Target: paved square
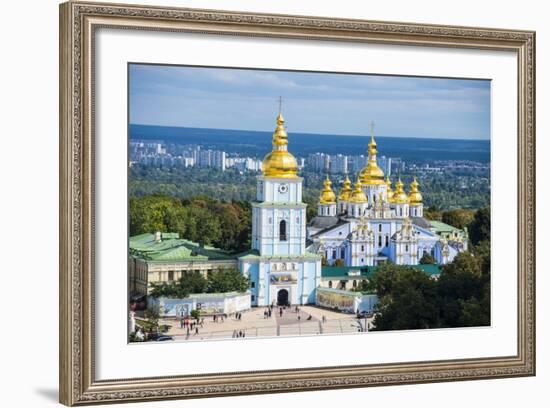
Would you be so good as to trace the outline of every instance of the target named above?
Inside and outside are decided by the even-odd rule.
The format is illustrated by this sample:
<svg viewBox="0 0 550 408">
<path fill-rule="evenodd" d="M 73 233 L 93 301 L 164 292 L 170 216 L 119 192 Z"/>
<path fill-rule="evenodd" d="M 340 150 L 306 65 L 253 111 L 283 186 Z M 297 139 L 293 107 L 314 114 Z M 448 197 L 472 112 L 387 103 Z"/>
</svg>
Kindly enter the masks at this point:
<svg viewBox="0 0 550 408">
<path fill-rule="evenodd" d="M 203 323 L 191 328 L 181 327 L 181 319 L 160 319 L 158 323 L 167 325 L 171 327 L 166 334 L 173 336 L 176 341 L 195 341 L 217 339 L 229 339 L 233 338 L 291 336 L 352 333 L 364 330 L 366 319 L 357 319 L 355 315 L 337 312 L 312 306 L 299 306 L 297 311 L 295 307 L 286 308 L 274 307 L 270 317 L 263 313 L 268 312 L 268 307 L 258 307 L 242 313 L 240 319 L 233 315 L 224 318 L 218 317 L 215 321 L 212 316 L 204 317 Z M 367 319 L 370 325 L 373 319 Z"/>
</svg>

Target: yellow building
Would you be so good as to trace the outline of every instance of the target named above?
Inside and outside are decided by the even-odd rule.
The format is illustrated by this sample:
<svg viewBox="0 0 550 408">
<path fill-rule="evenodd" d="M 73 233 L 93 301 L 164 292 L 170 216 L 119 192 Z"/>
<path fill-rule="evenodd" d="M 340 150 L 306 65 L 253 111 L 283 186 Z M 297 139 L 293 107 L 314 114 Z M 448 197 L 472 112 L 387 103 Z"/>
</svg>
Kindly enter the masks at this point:
<svg viewBox="0 0 550 408">
<path fill-rule="evenodd" d="M 158 232 L 154 234 L 143 234 L 131 237 L 129 244 L 129 261 L 130 291 L 131 295 L 143 295 L 149 293 L 152 283 L 168 283 L 176 281 L 187 271 L 196 271 L 201 273 L 206 277 L 207 273 L 221 269 L 237 268 L 237 258 L 219 249 L 207 246 L 202 246 L 197 243 L 179 238 L 179 233 L 164 233 Z"/>
</svg>

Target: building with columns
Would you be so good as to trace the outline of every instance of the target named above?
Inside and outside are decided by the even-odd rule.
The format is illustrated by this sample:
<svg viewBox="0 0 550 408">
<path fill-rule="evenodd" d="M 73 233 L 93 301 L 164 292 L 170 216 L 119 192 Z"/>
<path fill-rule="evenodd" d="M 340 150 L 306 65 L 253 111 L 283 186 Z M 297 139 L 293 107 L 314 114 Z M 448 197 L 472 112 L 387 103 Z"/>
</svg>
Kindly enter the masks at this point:
<svg viewBox="0 0 550 408">
<path fill-rule="evenodd" d="M 390 178 L 384 179 L 384 173 L 377 163 L 377 146 L 373 133 L 368 147 L 368 159 L 366 165 L 358 173 L 354 186 L 347 175 L 338 196 L 332 189 L 332 184 L 327 176 L 318 203 L 318 215 L 307 225 L 308 239 L 307 250 L 323 257 L 328 265 L 342 265 L 350 267 L 359 267 L 374 266 L 388 261 L 400 265 L 418 265 L 420 260 L 425 253 L 430 255 L 441 265 L 451 262 L 458 253 L 467 250 L 468 240 L 467 230 L 460 230 L 442 223 L 429 221 L 423 217 L 423 201 L 419 183 L 415 177 L 411 183 L 409 192 L 405 192 L 405 186 L 400 177 L 396 182 L 394 192 Z"/>
</svg>

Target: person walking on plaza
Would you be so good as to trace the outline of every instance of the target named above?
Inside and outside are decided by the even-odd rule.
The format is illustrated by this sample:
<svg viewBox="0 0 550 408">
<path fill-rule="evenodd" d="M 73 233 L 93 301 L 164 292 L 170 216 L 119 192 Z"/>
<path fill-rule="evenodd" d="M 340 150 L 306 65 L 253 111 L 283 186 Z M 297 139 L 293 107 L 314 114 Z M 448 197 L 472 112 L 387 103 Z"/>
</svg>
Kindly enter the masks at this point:
<svg viewBox="0 0 550 408">
<path fill-rule="evenodd" d="M 199 333 L 199 329 L 197 325 L 195 328 L 195 335 L 198 335 Z"/>
</svg>

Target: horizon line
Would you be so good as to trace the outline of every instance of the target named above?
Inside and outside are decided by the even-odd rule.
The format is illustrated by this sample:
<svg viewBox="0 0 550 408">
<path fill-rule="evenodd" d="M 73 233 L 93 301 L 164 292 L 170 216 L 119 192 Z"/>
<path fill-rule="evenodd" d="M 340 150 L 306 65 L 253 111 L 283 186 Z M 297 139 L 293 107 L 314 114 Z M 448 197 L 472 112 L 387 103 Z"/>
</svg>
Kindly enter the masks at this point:
<svg viewBox="0 0 550 408">
<path fill-rule="evenodd" d="M 207 130 L 218 130 L 233 131 L 237 132 L 241 131 L 265 133 L 272 133 L 272 130 L 241 129 L 219 128 L 201 127 L 197 127 L 177 125 L 164 125 L 156 124 L 134 123 L 129 123 L 129 126 L 135 125 L 140 126 L 152 126 L 172 128 L 202 129 Z M 491 141 L 491 137 L 485 138 L 453 138 L 417 136 L 375 135 L 376 138 L 396 138 L 419 139 L 428 139 L 451 140 L 474 141 Z M 370 135 L 339 134 L 318 133 L 304 132 L 291 132 L 289 133 L 308 135 L 331 136 L 356 137 L 361 137 L 370 138 Z"/>
</svg>

